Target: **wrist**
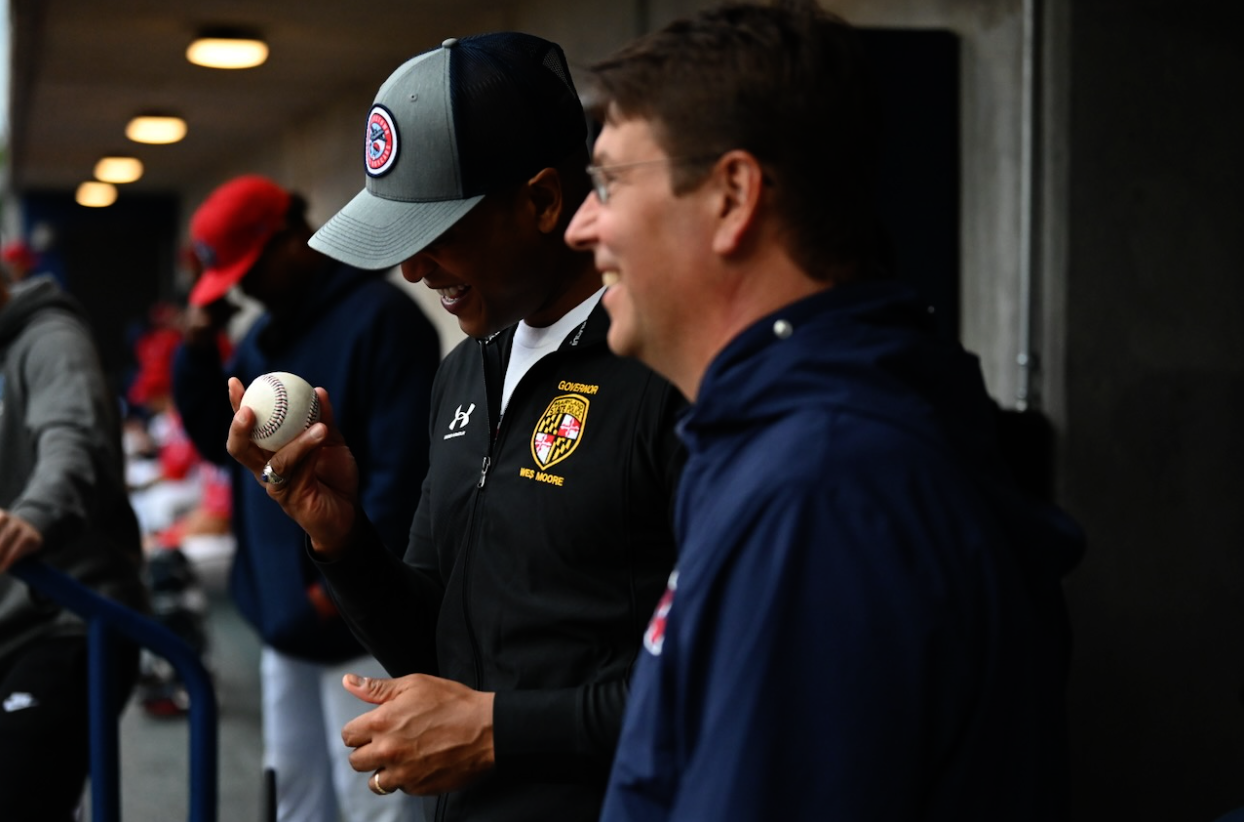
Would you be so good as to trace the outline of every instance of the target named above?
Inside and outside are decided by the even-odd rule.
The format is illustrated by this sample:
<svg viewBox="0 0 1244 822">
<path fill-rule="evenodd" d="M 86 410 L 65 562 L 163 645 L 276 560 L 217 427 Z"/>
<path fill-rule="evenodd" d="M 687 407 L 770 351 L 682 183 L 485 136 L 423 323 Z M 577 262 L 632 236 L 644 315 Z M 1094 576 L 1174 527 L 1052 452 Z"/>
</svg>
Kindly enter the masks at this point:
<svg viewBox="0 0 1244 822">
<path fill-rule="evenodd" d="M 348 552 L 351 545 L 365 538 L 367 533 L 371 530 L 370 522 L 361 513 L 357 505 L 348 508 L 350 520 L 348 526 L 343 529 L 337 529 L 335 534 L 308 535 L 309 545 L 317 560 L 324 562 L 331 562 L 339 560 Z"/>
</svg>

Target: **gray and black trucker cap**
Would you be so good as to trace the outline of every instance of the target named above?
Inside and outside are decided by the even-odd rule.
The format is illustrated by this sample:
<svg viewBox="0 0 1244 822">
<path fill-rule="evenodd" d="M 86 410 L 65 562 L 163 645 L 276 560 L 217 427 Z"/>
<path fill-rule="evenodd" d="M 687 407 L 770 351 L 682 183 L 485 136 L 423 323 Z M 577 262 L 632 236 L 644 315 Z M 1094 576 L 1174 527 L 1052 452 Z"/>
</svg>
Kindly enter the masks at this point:
<svg viewBox="0 0 1244 822">
<path fill-rule="evenodd" d="M 489 193 L 516 184 L 561 161 L 586 142 L 586 120 L 560 46 L 529 34 L 505 32 L 453 39 L 404 63 L 381 85 L 367 118 L 364 157 L 366 187 L 311 237 L 311 247 L 345 263 L 370 270 L 393 267 L 417 253 L 463 217 Z"/>
</svg>

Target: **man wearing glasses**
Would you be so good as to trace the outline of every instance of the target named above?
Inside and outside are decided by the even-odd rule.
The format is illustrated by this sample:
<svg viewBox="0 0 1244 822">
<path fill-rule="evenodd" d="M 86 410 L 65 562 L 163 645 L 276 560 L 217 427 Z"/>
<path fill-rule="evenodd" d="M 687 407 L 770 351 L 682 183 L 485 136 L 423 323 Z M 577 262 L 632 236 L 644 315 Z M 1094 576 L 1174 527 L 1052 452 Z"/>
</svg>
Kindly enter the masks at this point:
<svg viewBox="0 0 1244 822">
<path fill-rule="evenodd" d="M 1000 461 L 993 434 L 993 409 L 974 358 L 930 333 L 926 305 L 875 264 L 876 231 L 870 207 L 877 136 L 864 56 L 850 27 L 809 4 L 710 10 L 642 38 L 592 68 L 605 126 L 594 148 L 594 193 L 582 204 L 566 235 L 571 246 L 590 251 L 608 283 L 609 347 L 646 363 L 670 379 L 694 404 L 679 429 L 689 453 L 677 502 L 678 566 L 646 635 L 602 818 L 606 820 L 1052 820 L 1066 813 L 1063 695 L 1067 641 L 1059 580 L 1081 554 L 1081 533 L 1063 513 L 1019 492 Z"/>
<path fill-rule="evenodd" d="M 310 240 L 313 248 L 363 269 L 400 265 L 405 278 L 437 290 L 442 305 L 470 336 L 444 360 L 433 386 L 430 461 L 404 562 L 386 553 L 359 502 L 350 452 L 333 422 L 331 398 L 319 392 L 326 420 L 274 455 L 248 442 L 254 414 L 241 408 L 229 432 L 228 449 L 305 530 L 335 599 L 365 645 L 397 680 L 346 677 L 348 690 L 379 707 L 346 725 L 342 736 L 373 792 L 426 794 L 428 820 L 597 820 L 644 626 L 666 583 L 674 558 L 670 505 L 683 454 L 672 427 L 685 402 L 671 385 L 641 364 L 609 353 L 601 283 L 590 254 L 569 250 L 562 237 L 576 206 L 588 194 L 586 122 L 560 47 L 530 35 L 504 33 L 450 40 L 400 66 L 381 87 L 367 118 L 366 188 Z M 236 409 L 243 387 L 234 380 L 229 389 Z"/>
</svg>

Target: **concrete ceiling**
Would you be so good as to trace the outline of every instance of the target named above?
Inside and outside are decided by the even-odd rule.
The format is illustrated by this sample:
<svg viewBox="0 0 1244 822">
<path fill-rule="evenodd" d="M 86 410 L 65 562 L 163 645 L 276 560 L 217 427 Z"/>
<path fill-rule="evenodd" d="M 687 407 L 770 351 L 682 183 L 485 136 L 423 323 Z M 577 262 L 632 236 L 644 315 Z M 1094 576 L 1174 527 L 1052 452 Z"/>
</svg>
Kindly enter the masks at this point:
<svg viewBox="0 0 1244 822">
<path fill-rule="evenodd" d="M 212 171 L 226 158 L 239 156 L 312 115 L 319 105 L 358 93 L 364 105 L 389 73 L 402 61 L 450 36 L 505 27 L 504 0 L 373 0 L 370 4 L 348 0 L 9 0 L 11 21 L 10 186 L 17 192 L 70 190 L 91 177 L 97 159 L 112 152 L 136 156 L 146 165 L 145 177 L 130 187 L 135 191 L 171 192 Z M 262 31 L 271 48 L 268 62 L 252 70 L 226 71 L 201 68 L 186 61 L 184 51 L 198 28 L 214 25 L 247 26 Z M 153 108 L 177 113 L 188 121 L 188 137 L 173 146 L 148 146 L 129 142 L 123 131 L 131 116 Z"/>
</svg>

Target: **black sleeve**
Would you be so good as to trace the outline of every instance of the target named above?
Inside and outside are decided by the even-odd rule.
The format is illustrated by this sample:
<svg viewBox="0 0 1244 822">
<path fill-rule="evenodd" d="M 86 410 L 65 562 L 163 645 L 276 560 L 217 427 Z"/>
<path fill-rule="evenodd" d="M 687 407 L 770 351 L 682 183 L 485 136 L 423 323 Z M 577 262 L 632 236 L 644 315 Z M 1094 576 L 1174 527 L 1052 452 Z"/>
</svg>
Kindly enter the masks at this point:
<svg viewBox="0 0 1244 822">
<path fill-rule="evenodd" d="M 354 537 L 341 558 L 330 562 L 320 561 L 308 546 L 307 550 L 327 581 L 334 599 L 356 638 L 382 665 L 390 675 L 395 677 L 415 673 L 438 675 L 435 636 L 436 621 L 443 595 L 443 587 L 437 575 L 408 564 L 387 550 L 379 534 L 363 512 L 359 511 Z M 426 507 L 428 486 L 426 481 L 415 521 Z"/>
<path fill-rule="evenodd" d="M 628 680 L 616 680 L 572 688 L 497 692 L 494 699 L 494 738 L 498 767 L 539 777 L 567 781 L 598 778 L 610 765 L 619 738 L 629 685 Z"/>
</svg>

